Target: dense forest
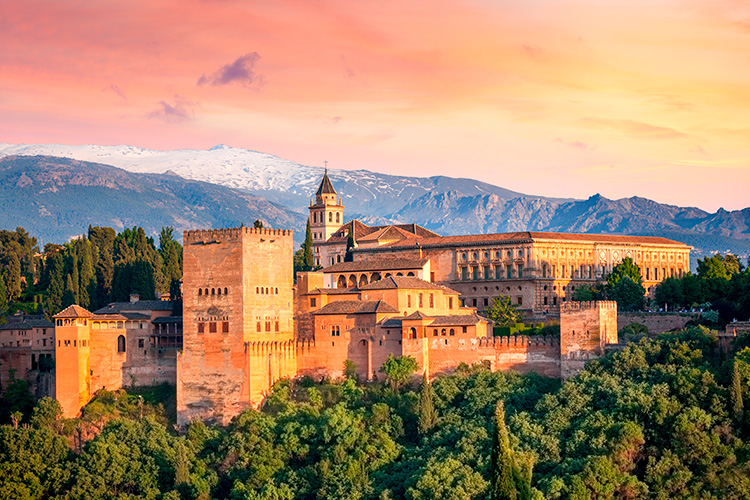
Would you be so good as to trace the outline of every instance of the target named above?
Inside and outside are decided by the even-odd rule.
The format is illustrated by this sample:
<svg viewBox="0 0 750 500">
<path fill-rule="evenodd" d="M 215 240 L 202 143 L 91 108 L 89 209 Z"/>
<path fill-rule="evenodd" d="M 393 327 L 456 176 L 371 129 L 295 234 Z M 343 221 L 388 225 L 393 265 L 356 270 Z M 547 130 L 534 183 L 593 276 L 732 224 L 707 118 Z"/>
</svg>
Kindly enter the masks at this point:
<svg viewBox="0 0 750 500">
<path fill-rule="evenodd" d="M 138 293 L 142 299 L 154 299 L 156 293 L 170 292 L 179 298 L 179 282 L 182 276 L 182 246 L 175 240 L 173 227 L 166 227 L 161 230 L 157 249 L 153 238 L 147 237 L 143 228 L 126 229 L 119 233 L 108 227 L 89 226 L 87 233 L 62 245 L 47 243 L 41 253 L 37 240 L 20 227 L 14 231 L 0 230 L 0 264 L 2 268 L 0 283 L 0 311 L 12 313 L 19 309 L 29 313 L 43 313 L 49 318 L 66 307 L 74 303 L 93 311 L 111 302 L 128 300 L 131 293 Z"/>
<path fill-rule="evenodd" d="M 224 429 L 195 421 L 185 429 L 174 428 L 174 395 L 169 387 L 99 393 L 78 419 L 62 420 L 57 402 L 46 398 L 14 416 L 12 423 L 0 426 L 0 498 L 149 499 L 484 499 L 494 498 L 539 499 L 750 499 L 750 420 L 744 402 L 750 388 L 750 336 L 738 337 L 735 353 L 723 354 L 717 347 L 716 332 L 697 325 L 678 332 L 643 339 L 588 365 L 581 374 L 563 383 L 535 375 L 491 372 L 484 366 L 464 366 L 454 374 L 410 385 L 397 383 L 398 369 L 380 373 L 381 382 L 362 384 L 351 377 L 343 381 L 318 383 L 308 379 L 279 381 L 261 411 L 246 410 Z M 13 397 L 23 398 L 23 387 L 17 387 Z"/>
</svg>

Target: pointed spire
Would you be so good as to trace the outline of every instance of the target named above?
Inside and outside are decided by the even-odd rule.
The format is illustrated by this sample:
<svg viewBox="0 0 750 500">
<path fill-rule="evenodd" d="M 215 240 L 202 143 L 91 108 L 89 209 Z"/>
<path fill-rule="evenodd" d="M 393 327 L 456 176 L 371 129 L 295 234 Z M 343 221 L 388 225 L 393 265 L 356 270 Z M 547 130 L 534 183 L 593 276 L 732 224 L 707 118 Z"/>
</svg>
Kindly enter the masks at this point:
<svg viewBox="0 0 750 500">
<path fill-rule="evenodd" d="M 323 177 L 323 178 L 319 187 L 315 195 L 330 194 L 337 194 L 327 174 L 327 167 Z"/>
</svg>

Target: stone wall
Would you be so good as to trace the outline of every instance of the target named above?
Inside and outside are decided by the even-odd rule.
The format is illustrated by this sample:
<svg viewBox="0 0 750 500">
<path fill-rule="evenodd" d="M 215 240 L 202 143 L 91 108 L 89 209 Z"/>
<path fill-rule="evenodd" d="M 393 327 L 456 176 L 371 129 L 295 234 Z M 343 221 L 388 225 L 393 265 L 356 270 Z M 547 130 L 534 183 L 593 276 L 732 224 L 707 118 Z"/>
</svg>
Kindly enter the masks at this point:
<svg viewBox="0 0 750 500">
<path fill-rule="evenodd" d="M 560 328 L 560 378 L 567 379 L 580 371 L 588 361 L 601 357 L 604 353 L 605 343 L 617 344 L 617 307 L 615 301 L 599 301 L 597 302 L 571 302 L 563 303 L 561 307 Z"/>
<path fill-rule="evenodd" d="M 699 317 L 699 313 L 622 313 L 618 313 L 617 324 L 618 332 L 628 325 L 634 323 L 638 323 L 646 326 L 650 334 L 656 334 L 678 329 L 682 329 L 690 321 Z"/>
</svg>

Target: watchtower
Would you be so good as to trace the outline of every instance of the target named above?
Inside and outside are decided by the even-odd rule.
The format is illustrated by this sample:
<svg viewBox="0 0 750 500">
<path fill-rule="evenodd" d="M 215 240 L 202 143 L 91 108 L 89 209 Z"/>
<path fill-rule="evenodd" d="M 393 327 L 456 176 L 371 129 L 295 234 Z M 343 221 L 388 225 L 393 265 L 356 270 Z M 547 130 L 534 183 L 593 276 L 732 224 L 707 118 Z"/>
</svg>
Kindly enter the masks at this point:
<svg viewBox="0 0 750 500">
<path fill-rule="evenodd" d="M 90 335 L 90 319 L 93 315 L 88 310 L 76 305 L 71 305 L 53 317 L 55 325 L 55 370 L 56 374 L 55 383 L 56 399 L 60 402 L 64 417 L 69 418 L 77 417 L 82 407 L 91 399 L 91 380 L 90 357 L 91 342 Z"/>
</svg>

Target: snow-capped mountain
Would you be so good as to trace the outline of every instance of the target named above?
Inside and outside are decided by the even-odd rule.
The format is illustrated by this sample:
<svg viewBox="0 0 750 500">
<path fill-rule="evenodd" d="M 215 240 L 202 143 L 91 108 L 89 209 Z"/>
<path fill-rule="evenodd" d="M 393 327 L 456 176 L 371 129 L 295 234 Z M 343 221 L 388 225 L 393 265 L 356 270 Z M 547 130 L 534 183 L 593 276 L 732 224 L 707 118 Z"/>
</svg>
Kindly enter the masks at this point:
<svg viewBox="0 0 750 500">
<path fill-rule="evenodd" d="M 27 145 L 0 144 L 0 157 L 12 155 L 47 155 L 112 165 L 134 173 L 174 173 L 186 179 L 203 181 L 248 191 L 300 211 L 304 210 L 319 184 L 324 168 L 302 165 L 276 156 L 255 151 L 219 145 L 207 150 L 192 150 L 156 151 L 130 146 L 70 145 L 49 144 Z M 381 216 L 398 212 L 402 207 L 428 193 L 454 191 L 473 196 L 494 194 L 503 199 L 512 199 L 522 194 L 470 179 L 457 179 L 445 177 L 424 178 L 388 175 L 362 170 L 329 169 L 329 174 L 349 214 L 363 214 L 371 216 Z"/>
</svg>

